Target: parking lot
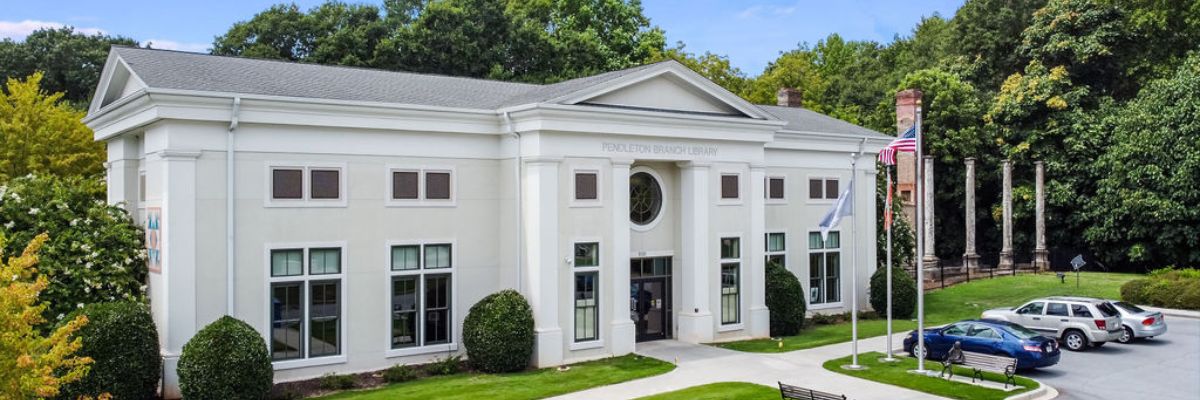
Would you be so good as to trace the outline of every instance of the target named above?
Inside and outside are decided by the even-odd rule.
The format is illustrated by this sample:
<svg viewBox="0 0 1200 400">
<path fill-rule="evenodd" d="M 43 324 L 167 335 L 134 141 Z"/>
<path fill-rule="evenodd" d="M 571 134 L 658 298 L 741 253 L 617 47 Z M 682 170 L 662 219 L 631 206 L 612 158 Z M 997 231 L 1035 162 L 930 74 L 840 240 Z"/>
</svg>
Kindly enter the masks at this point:
<svg viewBox="0 0 1200 400">
<path fill-rule="evenodd" d="M 1061 361 L 1053 367 L 1035 371 L 1026 371 L 1021 374 L 1042 381 L 1060 391 L 1060 399 L 1126 399 L 1195 400 L 1200 398 L 1200 319 L 1166 317 L 1169 328 L 1167 335 L 1126 345 L 1112 343 L 1084 352 L 1072 352 L 1064 350 Z"/>
</svg>

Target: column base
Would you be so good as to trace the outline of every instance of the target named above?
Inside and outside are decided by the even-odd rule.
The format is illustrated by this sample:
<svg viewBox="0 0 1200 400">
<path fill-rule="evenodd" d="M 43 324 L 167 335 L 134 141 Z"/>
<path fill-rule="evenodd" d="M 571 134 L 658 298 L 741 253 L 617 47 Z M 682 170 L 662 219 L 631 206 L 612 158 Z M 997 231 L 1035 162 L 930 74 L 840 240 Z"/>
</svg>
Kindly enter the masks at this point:
<svg viewBox="0 0 1200 400">
<path fill-rule="evenodd" d="M 619 356 L 629 354 L 634 352 L 636 348 L 636 327 L 632 320 L 626 320 L 622 321 L 614 321 L 612 324 L 612 341 L 611 348 L 614 356 Z"/>
<path fill-rule="evenodd" d="M 925 255 L 922 259 L 923 263 L 925 267 L 937 267 L 940 263 L 940 259 L 934 255 Z"/>
<path fill-rule="evenodd" d="M 684 342 L 695 343 L 708 343 L 714 341 L 714 321 L 711 313 L 703 312 L 698 313 L 680 313 L 678 316 L 677 333 L 678 331 L 677 339 Z"/>
<path fill-rule="evenodd" d="M 977 254 L 970 253 L 968 254 L 964 254 L 963 258 L 964 262 L 964 267 L 968 270 L 974 270 L 979 268 L 979 264 L 980 256 Z"/>
<path fill-rule="evenodd" d="M 536 367 L 543 368 L 561 365 L 563 362 L 563 335 L 561 329 L 555 328 L 551 329 L 535 329 L 535 337 L 536 345 L 534 355 L 534 360 Z"/>
<path fill-rule="evenodd" d="M 747 333 L 754 338 L 764 338 L 770 336 L 769 309 L 765 306 L 759 306 L 751 307 L 749 312 L 750 322 L 749 329 Z"/>
<path fill-rule="evenodd" d="M 1000 254 L 999 264 L 998 264 L 997 268 L 1002 269 L 1012 269 L 1014 266 L 1013 260 L 1013 256 L 1011 251 L 1002 251 Z"/>
<path fill-rule="evenodd" d="M 182 395 L 179 384 L 178 369 L 179 355 L 169 355 L 163 354 L 163 378 L 161 390 L 161 397 L 164 399 L 181 399 Z"/>
<path fill-rule="evenodd" d="M 1041 272 L 1049 270 L 1048 250 L 1043 248 L 1044 249 L 1035 249 L 1034 252 L 1033 266 L 1036 271 Z"/>
</svg>

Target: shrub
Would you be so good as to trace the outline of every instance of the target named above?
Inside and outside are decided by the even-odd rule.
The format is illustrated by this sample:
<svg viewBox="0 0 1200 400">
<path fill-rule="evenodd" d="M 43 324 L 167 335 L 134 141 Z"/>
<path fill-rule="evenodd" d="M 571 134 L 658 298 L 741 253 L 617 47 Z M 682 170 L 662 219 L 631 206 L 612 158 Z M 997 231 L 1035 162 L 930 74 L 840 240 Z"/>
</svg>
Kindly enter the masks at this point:
<svg viewBox="0 0 1200 400">
<path fill-rule="evenodd" d="M 806 311 L 806 305 L 803 287 L 797 278 L 783 266 L 771 261 L 766 268 L 766 286 L 765 301 L 769 310 L 770 326 L 770 335 L 774 337 L 796 335 L 802 328 Z"/>
<path fill-rule="evenodd" d="M 383 371 L 382 378 L 389 383 L 397 383 L 410 381 L 416 378 L 416 370 L 410 366 L 402 364 L 397 364 Z"/>
<path fill-rule="evenodd" d="M 1147 287 L 1151 285 L 1152 281 L 1149 279 L 1136 279 L 1127 282 L 1120 287 L 1121 299 L 1128 302 L 1138 304 L 1149 304 L 1146 292 Z"/>
<path fill-rule="evenodd" d="M 320 388 L 326 390 L 345 390 L 354 388 L 356 384 L 356 377 L 351 374 L 346 374 L 342 375 L 330 373 L 325 375 L 320 378 L 319 383 Z"/>
<path fill-rule="evenodd" d="M 273 381 L 273 370 L 267 348 L 261 336 L 249 325 L 232 317 L 224 316 L 202 329 L 185 344 L 178 366 L 180 388 L 184 398 L 195 399 L 264 399 L 271 389 Z"/>
<path fill-rule="evenodd" d="M 532 355 L 534 343 L 534 322 L 531 308 L 525 298 L 513 290 L 503 290 L 486 297 L 471 307 L 463 325 L 463 341 L 469 361 L 478 369 L 485 372 L 511 372 L 525 369 Z"/>
<path fill-rule="evenodd" d="M 1138 304 L 1170 308 L 1200 310 L 1200 271 L 1193 269 L 1176 269 L 1169 267 L 1153 271 L 1146 279 L 1138 279 L 1127 282 L 1121 286 L 1121 296 L 1123 300 Z"/>
<path fill-rule="evenodd" d="M 39 298 L 50 305 L 43 316 L 52 321 L 62 320 L 66 315 L 85 304 L 124 300 L 144 300 L 144 285 L 147 275 L 143 229 L 134 223 L 124 208 L 107 205 L 105 183 L 100 179 L 41 177 L 18 177 L 0 188 L 0 231 L 10 239 L 5 249 L 7 254 L 20 254 L 19 245 L 28 242 L 41 233 L 48 233 L 50 237 L 41 250 L 38 271 L 49 279 L 50 284 Z"/>
<path fill-rule="evenodd" d="M 157 331 L 148 307 L 141 303 L 128 301 L 92 304 L 74 312 L 64 320 L 69 321 L 80 315 L 85 316 L 90 322 L 74 334 L 80 339 L 83 346 L 77 354 L 94 360 L 89 374 L 79 381 L 65 385 L 59 395 L 59 399 L 72 399 L 107 392 L 117 399 L 146 399 L 155 397 L 161 373 L 162 362 L 159 353 Z"/>
<path fill-rule="evenodd" d="M 426 366 L 426 371 L 431 375 L 449 375 L 457 373 L 460 369 L 461 357 L 456 355 L 436 360 Z"/>
<path fill-rule="evenodd" d="M 905 319 L 909 318 L 914 314 L 916 306 L 917 291 L 914 278 L 901 268 L 892 267 L 892 318 Z M 870 280 L 869 293 L 871 307 L 880 315 L 886 317 L 887 305 L 887 277 L 886 268 L 880 268 L 873 273 Z"/>
</svg>

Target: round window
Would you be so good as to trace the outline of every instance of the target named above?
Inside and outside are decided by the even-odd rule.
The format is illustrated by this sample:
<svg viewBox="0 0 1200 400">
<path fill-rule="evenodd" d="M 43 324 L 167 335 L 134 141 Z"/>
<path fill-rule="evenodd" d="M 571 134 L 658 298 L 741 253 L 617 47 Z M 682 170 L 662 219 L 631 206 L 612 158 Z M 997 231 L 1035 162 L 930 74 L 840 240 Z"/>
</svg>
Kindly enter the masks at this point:
<svg viewBox="0 0 1200 400">
<path fill-rule="evenodd" d="M 638 172 L 630 175 L 630 220 L 637 225 L 647 225 L 656 220 L 662 208 L 663 198 L 662 188 L 657 180 L 650 174 L 646 172 Z"/>
</svg>

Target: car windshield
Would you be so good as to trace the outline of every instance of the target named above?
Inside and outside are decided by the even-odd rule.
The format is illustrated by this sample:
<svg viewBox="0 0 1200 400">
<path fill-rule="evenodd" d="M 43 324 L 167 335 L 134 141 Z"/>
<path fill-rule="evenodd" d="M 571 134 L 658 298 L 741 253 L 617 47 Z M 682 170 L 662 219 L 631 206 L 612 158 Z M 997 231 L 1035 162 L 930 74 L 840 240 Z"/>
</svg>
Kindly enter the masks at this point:
<svg viewBox="0 0 1200 400">
<path fill-rule="evenodd" d="M 1026 340 L 1031 339 L 1039 335 L 1039 333 L 1019 325 L 1005 325 L 1005 329 L 1015 336 L 1022 340 Z"/>
<path fill-rule="evenodd" d="M 1131 313 L 1140 313 L 1145 312 L 1145 310 L 1133 304 L 1126 302 L 1120 302 L 1112 303 L 1117 306 Z"/>
<path fill-rule="evenodd" d="M 1118 311 L 1108 302 L 1096 304 L 1096 306 L 1104 316 L 1109 317 L 1118 315 Z"/>
</svg>

